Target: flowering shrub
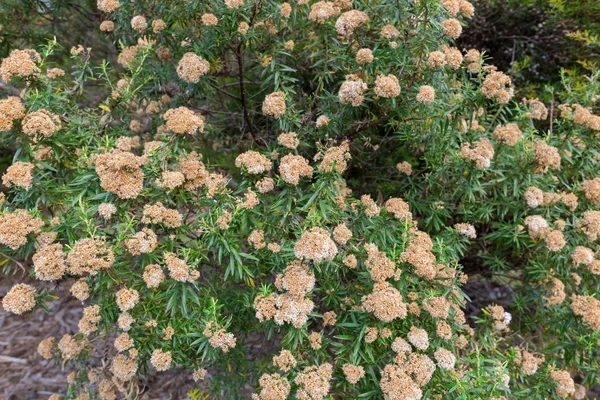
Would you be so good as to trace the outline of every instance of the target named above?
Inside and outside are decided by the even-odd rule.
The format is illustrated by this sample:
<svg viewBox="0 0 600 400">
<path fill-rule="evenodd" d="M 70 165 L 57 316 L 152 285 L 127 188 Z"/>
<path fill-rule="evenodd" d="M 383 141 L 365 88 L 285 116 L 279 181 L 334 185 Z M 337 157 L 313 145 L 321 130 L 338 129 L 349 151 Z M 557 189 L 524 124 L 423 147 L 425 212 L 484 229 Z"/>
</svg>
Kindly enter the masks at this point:
<svg viewBox="0 0 600 400">
<path fill-rule="evenodd" d="M 6 189 L 0 217 L 0 240 L 6 273 L 21 265 L 31 278 L 14 286 L 1 300 L 4 311 L 21 315 L 50 302 L 57 284 L 67 285 L 83 309 L 78 332 L 44 339 L 38 347 L 39 356 L 65 363 L 74 373 L 64 392 L 51 399 L 135 397 L 145 377 L 180 367 L 201 388 L 223 398 L 250 397 L 260 400 L 347 398 L 442 399 L 584 398 L 586 390 L 598 382 L 600 331 L 600 260 L 594 259 L 600 226 L 600 180 L 597 176 L 599 118 L 591 107 L 598 99 L 599 77 L 565 77 L 563 91 L 540 94 L 551 98 L 549 105 L 538 99 L 517 99 L 510 77 L 488 64 L 476 49 L 464 53 L 452 45 L 475 10 L 467 0 L 337 1 L 282 3 L 270 1 L 173 2 L 98 0 L 97 8 L 107 18 L 97 28 L 121 46 L 116 64 L 92 65 L 90 47 L 72 46 L 71 72 L 54 66 L 55 41 L 43 48 L 14 50 L 0 63 L 0 75 L 18 94 L 0 100 L 0 128 L 3 144 L 15 144 L 14 161 L 1 178 Z M 500 282 L 512 296 L 503 305 L 483 298 L 481 309 L 467 314 L 469 281 Z M 373 198 L 372 179 L 394 195 Z M 475 261 L 484 272 L 470 279 L 464 269 Z M 249 344 L 258 340 L 265 344 L 258 351 Z M 112 342 L 108 348 L 99 345 L 99 337 Z"/>
</svg>

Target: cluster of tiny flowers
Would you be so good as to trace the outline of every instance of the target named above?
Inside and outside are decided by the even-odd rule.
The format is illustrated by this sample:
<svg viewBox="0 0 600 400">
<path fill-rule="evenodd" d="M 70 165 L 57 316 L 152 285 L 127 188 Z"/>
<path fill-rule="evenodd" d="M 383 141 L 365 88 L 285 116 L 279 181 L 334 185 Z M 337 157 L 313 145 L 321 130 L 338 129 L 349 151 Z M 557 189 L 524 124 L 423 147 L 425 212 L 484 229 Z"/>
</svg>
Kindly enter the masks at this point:
<svg viewBox="0 0 600 400">
<path fill-rule="evenodd" d="M 525 350 L 520 350 L 518 356 L 518 357 L 515 361 L 516 364 L 521 366 L 520 367 L 521 372 L 525 375 L 530 376 L 536 373 L 540 364 L 544 361 L 544 356 L 539 357 Z"/>
<path fill-rule="evenodd" d="M 0 78 L 6 82 L 10 81 L 13 76 L 26 77 L 32 77 L 38 74 L 40 70 L 36 63 L 41 62 L 41 58 L 35 50 L 30 49 L 22 50 L 16 49 L 11 51 L 8 57 L 2 60 L 0 64 Z"/>
<path fill-rule="evenodd" d="M 51 336 L 47 338 L 42 340 L 38 345 L 37 350 L 38 354 L 43 358 L 47 360 L 51 359 L 53 356 L 53 348 L 55 344 L 56 340 L 54 336 Z"/>
<path fill-rule="evenodd" d="M 400 87 L 398 79 L 396 76 L 389 74 L 391 75 L 380 75 L 376 77 L 374 91 L 376 95 L 386 98 L 390 98 L 397 97 L 400 93 Z"/>
<path fill-rule="evenodd" d="M 311 178 L 313 174 L 313 169 L 305 158 L 299 155 L 289 154 L 281 158 L 280 162 L 279 171 L 282 179 L 287 183 L 295 186 L 298 185 L 301 177 Z"/>
<path fill-rule="evenodd" d="M 252 394 L 252 400 L 286 400 L 290 394 L 291 386 L 289 382 L 279 374 L 275 373 L 273 374 L 263 374 L 258 381 L 261 388 L 260 394 Z"/>
<path fill-rule="evenodd" d="M 209 343 L 213 348 L 222 350 L 224 354 L 236 346 L 236 340 L 235 336 L 231 333 L 226 332 L 224 328 L 220 327 L 215 323 L 213 321 L 209 321 L 204 330 L 203 335 L 209 338 Z"/>
<path fill-rule="evenodd" d="M 368 86 L 361 78 L 356 75 L 348 75 L 345 80 L 342 84 L 339 90 L 338 95 L 339 99 L 342 104 L 351 104 L 355 107 L 359 106 L 363 103 L 364 99 L 363 93 L 367 90 Z"/>
<path fill-rule="evenodd" d="M 244 167 L 249 174 L 261 174 L 269 171 L 272 167 L 272 163 L 267 157 L 256 151 L 250 150 L 246 152 L 241 154 L 236 158 L 235 163 L 236 167 L 240 168 Z"/>
<path fill-rule="evenodd" d="M 33 286 L 26 284 L 15 284 L 3 298 L 2 303 L 3 308 L 7 311 L 19 315 L 32 310 L 35 306 L 35 300 L 36 290 Z"/>
<path fill-rule="evenodd" d="M 279 368 L 284 372 L 288 372 L 289 371 L 296 366 L 297 362 L 296 358 L 292 354 L 289 350 L 282 350 L 279 355 L 273 357 L 273 365 Z"/>
<path fill-rule="evenodd" d="M 501 72 L 493 71 L 486 76 L 481 90 L 484 95 L 489 99 L 495 100 L 498 104 L 507 104 L 514 95 L 514 88 L 511 87 L 512 81 L 508 76 Z"/>
<path fill-rule="evenodd" d="M 295 396 L 300 400 L 322 400 L 329 394 L 330 388 L 330 382 L 333 371 L 333 365 L 326 363 L 319 366 L 311 366 L 307 367 L 297 375 L 293 382 L 300 386 Z"/>
<path fill-rule="evenodd" d="M 330 120 L 329 117 L 325 116 L 326 115 L 322 115 L 318 117 L 315 123 L 315 124 L 317 128 L 321 128 L 329 125 Z"/>
<path fill-rule="evenodd" d="M 315 282 L 314 275 L 308 270 L 307 266 L 295 261 L 285 269 L 283 274 L 277 275 L 275 284 L 280 291 L 286 291 L 286 293 L 279 294 L 273 293 L 267 296 L 260 294 L 255 298 L 254 305 L 257 319 L 261 322 L 265 320 L 272 319 L 279 325 L 287 322 L 292 323 L 294 327 L 299 328 L 303 326 L 308 320 L 308 314 L 313 310 L 314 304 L 311 300 L 304 297 L 313 289 Z"/>
<path fill-rule="evenodd" d="M 498 305 L 491 305 L 487 307 L 487 308 L 493 320 L 493 327 L 495 331 L 509 331 L 509 325 L 512 319 L 511 314 L 505 311 L 503 307 Z"/>
<path fill-rule="evenodd" d="M 123 199 L 132 199 L 137 197 L 140 193 L 143 187 L 143 173 L 141 166 L 146 162 L 145 158 L 137 156 L 132 153 L 123 151 L 113 148 L 110 152 L 98 155 L 95 161 L 96 171 L 100 179 L 100 184 L 102 188 L 112 193 Z"/>
<path fill-rule="evenodd" d="M 285 114 L 286 108 L 285 96 L 283 92 L 273 92 L 265 97 L 262 106 L 262 111 L 264 115 L 271 116 L 277 119 L 281 118 Z"/>
<path fill-rule="evenodd" d="M 329 18 L 336 17 L 340 14 L 341 10 L 333 2 L 327 1 L 318 1 L 311 6 L 311 9 L 308 17 L 309 21 L 317 22 L 318 24 L 322 24 L 326 22 Z"/>
<path fill-rule="evenodd" d="M 136 233 L 132 239 L 125 240 L 125 245 L 128 251 L 133 255 L 139 255 L 143 253 L 149 253 L 153 251 L 157 244 L 157 236 L 151 229 L 147 228 L 143 228 L 142 231 Z"/>
<path fill-rule="evenodd" d="M 187 134 L 192 135 L 198 133 L 202 133 L 204 130 L 204 117 L 185 107 L 178 107 L 178 108 L 167 110 L 163 116 L 166 128 L 169 132 L 173 132 L 180 135 Z"/>
<path fill-rule="evenodd" d="M 600 330 L 600 300 L 597 299 L 591 296 L 583 296 L 574 294 L 571 298 L 571 308 L 574 314 L 582 317 L 583 322 L 589 325 L 594 330 Z"/>
<path fill-rule="evenodd" d="M 361 301 L 362 307 L 365 311 L 373 313 L 375 317 L 384 322 L 390 322 L 397 318 L 404 319 L 407 314 L 407 308 L 401 294 L 396 288 L 383 284 L 374 288 L 371 294 L 362 297 Z"/>
<path fill-rule="evenodd" d="M 578 104 L 571 105 L 575 110 L 572 117 L 574 122 L 585 127 L 596 131 L 600 131 L 600 116 L 592 114 L 591 110 L 582 106 Z"/>
<path fill-rule="evenodd" d="M 444 33 L 450 36 L 454 39 L 458 39 L 460 36 L 462 32 L 462 27 L 459 21 L 455 19 L 452 18 L 441 22 L 444 27 Z"/>
<path fill-rule="evenodd" d="M 214 14 L 210 13 L 206 13 L 201 16 L 201 21 L 204 26 L 216 26 L 218 23 L 218 19 Z"/>
<path fill-rule="evenodd" d="M 131 289 L 123 288 L 116 293 L 116 301 L 117 305 L 121 311 L 127 311 L 132 309 L 138 304 L 139 300 L 139 293 L 135 289 Z"/>
<path fill-rule="evenodd" d="M 491 164 L 491 161 L 495 153 L 491 142 L 486 138 L 473 142 L 474 146 L 471 149 L 471 144 L 467 143 L 462 143 L 460 152 L 459 156 L 463 158 L 468 159 L 474 162 L 477 168 L 482 169 L 489 168 Z"/>
<path fill-rule="evenodd" d="M 528 111 L 525 116 L 528 118 L 538 120 L 546 120 L 548 117 L 548 110 L 544 104 L 538 99 L 528 99 L 524 98 L 522 101 L 525 106 L 526 104 Z"/>
<path fill-rule="evenodd" d="M 513 123 L 509 123 L 509 124 L 497 126 L 493 132 L 493 136 L 497 139 L 499 143 L 505 144 L 509 146 L 514 146 L 524 136 L 517 124 Z"/>
<path fill-rule="evenodd" d="M 584 193 L 585 197 L 589 200 L 591 204 L 596 205 L 600 205 L 600 178 L 593 178 L 595 179 L 586 180 L 582 182 L 580 188 Z"/>
<path fill-rule="evenodd" d="M 161 349 L 155 349 L 151 356 L 150 361 L 153 367 L 158 371 L 165 371 L 170 369 L 172 361 L 171 351 L 166 351 L 166 352 Z"/>
<path fill-rule="evenodd" d="M 44 224 L 42 220 L 31 215 L 27 210 L 18 209 L 13 212 L 7 212 L 1 215 L 0 216 L 0 243 L 9 247 L 13 250 L 15 250 L 26 244 L 28 240 L 27 236 L 32 233 L 36 234 L 39 233 L 41 228 Z"/>
<path fill-rule="evenodd" d="M 89 286 L 86 281 L 85 278 L 81 278 L 73 283 L 70 290 L 71 294 L 76 298 L 81 301 L 84 301 L 88 299 L 90 295 L 89 290 Z"/>
<path fill-rule="evenodd" d="M 418 233 L 410 238 L 408 245 L 400 256 L 400 260 L 413 266 L 417 275 L 429 280 L 433 280 L 437 274 L 439 269 L 436 263 L 436 256 L 431 252 L 433 245 L 430 236 L 423 232 L 416 232 Z"/>
<path fill-rule="evenodd" d="M 299 259 L 307 259 L 319 263 L 325 260 L 332 261 L 338 251 L 337 247 L 331 237 L 330 233 L 325 229 L 318 227 L 314 227 L 311 229 L 303 232 L 300 238 L 296 243 L 294 247 L 295 256 Z"/>
<path fill-rule="evenodd" d="M 115 261 L 115 257 L 112 249 L 99 239 L 86 238 L 76 242 L 69 253 L 66 260 L 67 264 L 67 273 L 74 275 L 82 275 L 87 273 L 91 275 L 96 275 L 99 271 L 109 269 Z"/>
<path fill-rule="evenodd" d="M 561 157 L 557 148 L 552 146 L 541 140 L 537 140 L 534 145 L 535 161 L 537 165 L 533 172 L 540 173 L 544 173 L 548 171 L 548 169 L 559 169 L 561 164 Z"/>
<path fill-rule="evenodd" d="M 349 151 L 349 145 L 347 141 L 345 141 L 339 146 L 333 146 L 326 150 L 325 154 L 322 156 L 322 160 L 318 167 L 319 171 L 331 172 L 335 170 L 338 173 L 343 173 L 346 169 L 348 165 L 347 161 L 351 158 Z M 319 153 L 319 157 L 321 156 Z"/>
<path fill-rule="evenodd" d="M 361 11 L 357 10 L 351 10 L 341 14 L 337 20 L 335 26 L 337 31 L 340 36 L 346 37 L 352 35 L 355 29 L 364 24 L 370 20 L 369 16 L 365 13 Z"/>
<path fill-rule="evenodd" d="M 38 109 L 38 110 L 27 114 L 23 119 L 22 124 L 22 131 L 33 141 L 41 139 L 46 139 L 52 136 L 56 132 L 60 130 L 62 126 L 59 116 L 44 109 Z"/>
<path fill-rule="evenodd" d="M 421 103 L 430 104 L 434 102 L 435 98 L 435 89 L 431 86 L 428 85 L 424 85 L 419 88 L 419 92 L 417 96 L 416 95 L 416 100 Z"/>
<path fill-rule="evenodd" d="M 352 384 L 356 384 L 365 374 L 364 368 L 362 366 L 358 366 L 350 364 L 345 364 L 342 366 L 342 370 L 345 376 L 347 381 Z"/>
<path fill-rule="evenodd" d="M 164 257 L 167 268 L 169 272 L 170 277 L 175 280 L 181 282 L 190 282 L 196 280 L 199 276 L 199 272 L 195 270 L 190 270 L 190 268 L 185 261 L 179 258 L 175 257 L 175 254 L 171 253 L 165 253 Z"/>
<path fill-rule="evenodd" d="M 10 131 L 14 124 L 13 124 L 15 120 L 22 119 L 25 115 L 25 109 L 21 102 L 20 98 L 14 96 L 10 96 L 0 101 L 0 132 L 5 131 Z"/>
<path fill-rule="evenodd" d="M 63 360 L 68 360 L 76 358 L 81 352 L 85 346 L 85 341 L 78 341 L 76 338 L 69 334 L 65 334 L 59 341 L 57 346 L 61 354 Z"/>
<path fill-rule="evenodd" d="M 159 286 L 164 280 L 165 276 L 161 267 L 157 264 L 150 264 L 145 267 L 143 275 L 143 279 L 146 284 L 148 288 L 155 288 Z"/>
<path fill-rule="evenodd" d="M 8 168 L 2 177 L 2 182 L 5 186 L 9 188 L 13 186 L 13 185 L 19 187 L 28 191 L 32 188 L 33 182 L 33 176 L 32 172 L 35 167 L 33 163 L 17 161 Z"/>
<path fill-rule="evenodd" d="M 98 0 L 97 2 L 97 6 L 100 11 L 107 13 L 111 13 L 117 10 L 121 5 L 119 1 L 117 0 Z"/>
<path fill-rule="evenodd" d="M 34 266 L 34 272 L 37 279 L 44 281 L 54 281 L 62 278 L 66 269 L 65 256 L 63 250 L 63 246 L 60 244 L 51 244 L 44 247 L 35 253 L 32 259 Z"/>
<path fill-rule="evenodd" d="M 101 203 L 98 207 L 98 213 L 106 220 L 110 220 L 112 216 L 116 213 L 117 209 L 116 206 L 110 203 Z"/>
<path fill-rule="evenodd" d="M 294 132 L 289 132 L 287 133 L 283 133 L 278 136 L 277 140 L 280 145 L 290 149 L 296 149 L 300 143 L 299 139 L 297 138 L 297 134 Z"/>
<path fill-rule="evenodd" d="M 454 230 L 455 228 L 456 232 L 467 238 L 472 239 L 476 239 L 477 236 L 475 228 L 473 225 L 466 223 L 458 223 L 454 225 Z"/>
<path fill-rule="evenodd" d="M 575 384 L 571 376 L 568 371 L 562 370 L 555 370 L 550 373 L 551 379 L 557 384 L 555 389 L 558 396 L 562 398 L 566 398 L 575 393 Z"/>
<path fill-rule="evenodd" d="M 162 224 L 169 228 L 176 228 L 181 226 L 183 222 L 183 216 L 175 209 L 169 209 L 160 202 L 155 203 L 157 204 L 144 206 L 143 212 L 142 223 L 149 224 Z"/>
<path fill-rule="evenodd" d="M 177 66 L 176 72 L 181 79 L 189 83 L 198 83 L 201 77 L 202 76 L 207 74 L 210 67 L 209 63 L 200 56 L 192 52 L 188 52 L 183 55 Z"/>
<path fill-rule="evenodd" d="M 147 21 L 145 17 L 140 15 L 137 15 L 132 18 L 130 23 L 133 30 L 139 33 L 142 33 L 146 31 L 148 25 Z"/>
<path fill-rule="evenodd" d="M 374 58 L 372 51 L 373 50 L 366 48 L 364 48 L 357 51 L 356 56 L 356 60 L 358 64 L 362 65 L 367 64 L 373 62 Z"/>
<path fill-rule="evenodd" d="M 83 314 L 78 324 L 79 330 L 86 335 L 90 336 L 89 335 L 98 330 L 97 324 L 101 319 L 100 313 L 100 309 L 98 305 L 93 305 L 83 308 Z"/>
</svg>

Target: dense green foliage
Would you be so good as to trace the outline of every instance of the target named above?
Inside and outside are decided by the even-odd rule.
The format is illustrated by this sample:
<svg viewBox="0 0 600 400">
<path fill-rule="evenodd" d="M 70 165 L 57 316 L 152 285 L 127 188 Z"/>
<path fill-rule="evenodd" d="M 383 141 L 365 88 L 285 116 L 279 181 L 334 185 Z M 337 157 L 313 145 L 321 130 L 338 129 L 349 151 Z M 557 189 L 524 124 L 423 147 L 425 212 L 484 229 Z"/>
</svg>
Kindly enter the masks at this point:
<svg viewBox="0 0 600 400">
<path fill-rule="evenodd" d="M 61 396 L 79 399 L 133 397 L 148 376 L 178 367 L 201 382 L 189 398 L 248 398 L 247 383 L 256 399 L 481 399 L 580 398 L 600 380 L 600 260 L 595 259 L 600 228 L 598 159 L 600 75 L 586 74 L 593 57 L 581 69 L 563 70 L 553 84 L 526 98 L 515 97 L 511 79 L 488 64 L 486 54 L 452 47 L 473 13 L 466 0 L 365 0 L 287 4 L 270 0 L 213 2 L 100 0 L 89 8 L 107 19 L 82 47 L 69 33 L 81 23 L 80 16 L 59 14 L 72 3 L 7 3 L 6 10 L 28 12 L 24 25 L 16 26 L 2 9 L 5 54 L 0 69 L 7 95 L 0 99 L 0 139 L 5 148 L 15 148 L 13 160 L 2 179 L 7 188 L 0 218 L 0 241 L 5 273 L 28 272 L 27 283 L 15 286 L 3 299 L 3 309 L 20 315 L 51 301 L 57 282 L 68 286 L 85 307 L 78 332 L 41 343 L 40 356 L 64 363 L 77 374 Z M 61 34 L 35 51 L 19 50 L 47 34 L 48 25 L 34 26 L 50 10 L 55 10 Z M 469 299 L 468 292 L 480 281 L 499 286 L 507 298 L 498 305 L 490 296 Z M 563 15 L 576 15 L 572 4 L 553 3 Z M 116 60 L 102 44 L 110 41 L 120 51 Z M 31 24 L 30 43 L 15 36 Z M 289 368 L 273 356 L 292 357 Z M 100 337 L 115 345 L 100 349 Z"/>
</svg>

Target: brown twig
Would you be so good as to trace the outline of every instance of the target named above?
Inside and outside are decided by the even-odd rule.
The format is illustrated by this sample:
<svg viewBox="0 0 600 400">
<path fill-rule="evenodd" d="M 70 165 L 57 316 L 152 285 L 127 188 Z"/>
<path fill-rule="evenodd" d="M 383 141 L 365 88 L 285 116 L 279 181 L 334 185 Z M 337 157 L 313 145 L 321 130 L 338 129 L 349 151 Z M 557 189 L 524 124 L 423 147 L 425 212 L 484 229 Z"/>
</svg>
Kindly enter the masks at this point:
<svg viewBox="0 0 600 400">
<path fill-rule="evenodd" d="M 244 80 L 244 70 L 242 52 L 242 41 L 240 41 L 237 47 L 236 51 L 236 55 L 238 63 L 238 73 L 239 79 L 240 95 L 244 120 L 248 130 L 249 135 L 252 141 L 255 140 L 253 132 L 253 127 L 249 115 L 246 102 L 246 94 Z"/>
</svg>

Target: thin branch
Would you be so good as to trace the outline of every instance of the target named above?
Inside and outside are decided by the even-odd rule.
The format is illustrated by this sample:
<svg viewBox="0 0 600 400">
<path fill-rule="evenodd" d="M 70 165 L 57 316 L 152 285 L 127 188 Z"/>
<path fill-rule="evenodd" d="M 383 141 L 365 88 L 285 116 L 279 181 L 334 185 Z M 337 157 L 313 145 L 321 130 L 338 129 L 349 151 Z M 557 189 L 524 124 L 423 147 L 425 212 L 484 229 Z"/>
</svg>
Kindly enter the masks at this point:
<svg viewBox="0 0 600 400">
<path fill-rule="evenodd" d="M 244 70 L 242 52 L 242 41 L 240 41 L 237 47 L 236 54 L 237 59 L 238 63 L 238 71 L 241 101 L 243 114 L 245 123 L 247 127 L 250 138 L 254 141 L 255 140 L 253 132 L 253 128 L 252 123 L 250 119 L 247 107 L 246 98 L 246 93 L 244 81 Z"/>
</svg>

